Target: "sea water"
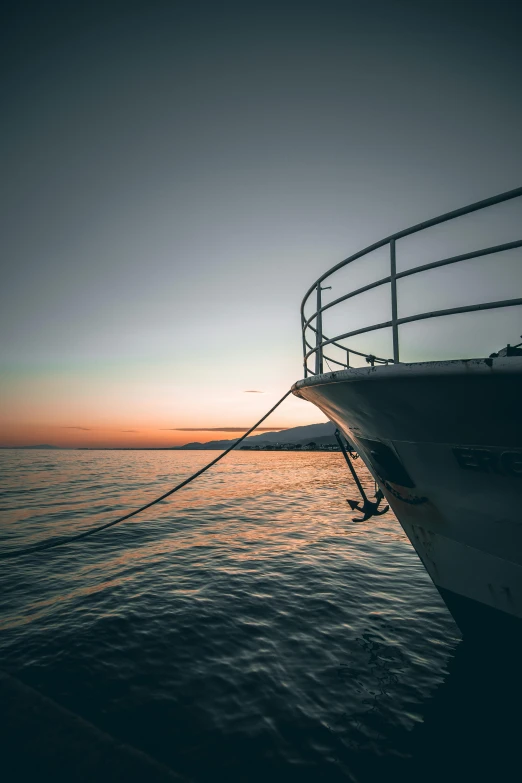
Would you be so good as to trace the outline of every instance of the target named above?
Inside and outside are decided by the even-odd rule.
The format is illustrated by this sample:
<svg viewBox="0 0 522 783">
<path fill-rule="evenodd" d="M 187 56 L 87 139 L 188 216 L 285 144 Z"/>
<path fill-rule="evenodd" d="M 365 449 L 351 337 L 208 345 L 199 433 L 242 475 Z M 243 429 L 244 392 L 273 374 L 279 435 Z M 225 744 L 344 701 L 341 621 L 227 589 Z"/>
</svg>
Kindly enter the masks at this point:
<svg viewBox="0 0 522 783">
<path fill-rule="evenodd" d="M 340 453 L 236 452 L 165 502 L 97 536 L 23 558 L 1 561 L 1 667 L 112 735 L 144 751 L 194 781 L 379 781 L 387 779 L 456 779 L 510 769 L 521 688 L 517 667 L 501 666 L 475 645 L 466 644 L 392 512 L 361 522 L 345 501 L 358 495 Z M 0 547 L 2 551 L 89 529 L 151 500 L 217 456 L 209 451 L 1 450 L 0 455 Z M 373 480 L 357 461 L 367 493 L 374 493 Z"/>
</svg>

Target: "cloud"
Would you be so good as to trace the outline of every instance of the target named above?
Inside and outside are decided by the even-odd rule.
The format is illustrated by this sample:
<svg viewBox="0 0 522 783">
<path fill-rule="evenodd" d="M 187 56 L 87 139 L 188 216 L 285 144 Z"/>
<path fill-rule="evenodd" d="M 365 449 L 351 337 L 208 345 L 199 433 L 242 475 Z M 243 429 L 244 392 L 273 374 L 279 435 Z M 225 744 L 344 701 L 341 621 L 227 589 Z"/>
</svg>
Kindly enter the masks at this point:
<svg viewBox="0 0 522 783">
<path fill-rule="evenodd" d="M 237 432 L 242 433 L 248 431 L 251 427 L 225 427 L 192 427 L 162 428 L 162 431 L 205 432 Z M 256 428 L 256 431 L 278 431 L 286 427 L 260 427 Z"/>
<path fill-rule="evenodd" d="M 131 429 L 129 430 L 122 430 L 119 432 L 130 433 L 136 433 L 140 431 Z"/>
<path fill-rule="evenodd" d="M 91 428 L 89 428 L 78 426 L 65 426 L 61 428 L 69 429 L 87 431 L 91 431 Z"/>
<path fill-rule="evenodd" d="M 264 392 L 265 391 L 257 390 L 244 390 L 244 393 L 256 393 L 263 394 Z"/>
</svg>

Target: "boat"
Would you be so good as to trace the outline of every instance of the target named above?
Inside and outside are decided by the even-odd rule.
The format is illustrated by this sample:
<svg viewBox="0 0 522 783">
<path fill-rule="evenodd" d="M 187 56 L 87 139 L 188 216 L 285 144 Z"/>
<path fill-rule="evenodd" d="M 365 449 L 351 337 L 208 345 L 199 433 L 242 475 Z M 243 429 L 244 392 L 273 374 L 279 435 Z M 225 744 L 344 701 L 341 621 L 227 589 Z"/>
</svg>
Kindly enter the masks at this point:
<svg viewBox="0 0 522 783">
<path fill-rule="evenodd" d="M 509 308 L 522 326 L 522 296 L 400 316 L 397 292 L 401 279 L 480 258 L 497 264 L 500 254 L 522 248 L 522 240 L 513 240 L 399 270 L 397 262 L 402 239 L 440 225 L 522 197 L 522 187 L 445 214 L 391 235 L 356 253 L 323 274 L 307 291 L 301 307 L 304 377 L 292 386 L 293 394 L 316 405 L 336 426 L 361 457 L 379 487 L 375 508 L 381 499 L 389 504 L 464 636 L 489 633 L 522 634 L 522 345 L 507 344 L 508 334 L 503 348 L 477 356 L 401 361 L 400 333 L 404 324 L 436 318 L 439 325 L 446 317 Z M 391 318 L 327 338 L 322 327 L 327 312 L 373 289 L 387 285 L 390 291 Z M 376 250 L 387 254 L 389 274 L 374 281 L 343 293 L 325 304 L 321 296 L 333 274 Z M 353 339 L 372 331 L 389 334 L 390 359 L 364 350 L 354 350 Z M 315 312 L 305 315 L 311 304 Z"/>
</svg>

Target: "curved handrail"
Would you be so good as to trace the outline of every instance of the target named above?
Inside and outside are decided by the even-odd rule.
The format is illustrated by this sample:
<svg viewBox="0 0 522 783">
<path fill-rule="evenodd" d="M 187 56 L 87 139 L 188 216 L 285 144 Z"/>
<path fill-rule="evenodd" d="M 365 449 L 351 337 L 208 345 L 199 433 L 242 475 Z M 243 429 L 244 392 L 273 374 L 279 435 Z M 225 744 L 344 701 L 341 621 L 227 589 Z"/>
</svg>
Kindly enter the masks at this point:
<svg viewBox="0 0 522 783">
<path fill-rule="evenodd" d="M 307 292 L 301 304 L 301 316 L 305 377 L 310 371 L 307 365 L 308 358 L 312 355 L 316 354 L 316 369 L 314 375 L 322 372 L 323 358 L 343 367 L 349 367 L 349 361 L 345 364 L 323 354 L 324 346 L 330 345 L 360 356 L 366 356 L 368 361 L 399 362 L 398 327 L 402 324 L 434 317 L 481 310 L 521 305 L 522 298 L 518 298 L 423 313 L 399 319 L 397 312 L 397 280 L 432 269 L 520 247 L 522 246 L 522 239 L 442 259 L 400 272 L 396 272 L 395 245 L 397 240 L 428 228 L 494 205 L 522 196 L 522 187 L 520 187 L 447 213 L 395 233 L 355 253 L 332 267 L 317 279 Z M 391 284 L 392 320 L 350 331 L 332 338 L 326 338 L 322 331 L 322 313 L 327 310 L 358 295 L 389 283 Z M 386 245 L 390 246 L 390 274 L 385 277 L 349 292 L 324 305 L 321 301 L 321 284 L 334 273 L 356 260 Z M 394 360 L 382 359 L 356 351 L 344 345 L 340 345 L 338 341 L 368 332 L 392 327 Z M 306 318 L 304 308 L 313 292 L 317 293 L 317 309 L 310 317 Z M 315 333 L 316 345 L 312 346 L 305 337 L 307 328 Z M 317 328 L 311 325 L 313 320 L 317 320 Z"/>
<path fill-rule="evenodd" d="M 327 363 L 331 362 L 345 368 L 349 367 L 349 355 L 353 354 L 364 358 L 368 361 L 373 361 L 384 364 L 393 363 L 393 359 L 387 359 L 371 355 L 366 352 L 361 352 L 351 348 L 348 348 L 336 342 L 337 338 L 330 340 L 323 334 L 324 340 L 325 342 L 346 352 L 347 356 L 347 363 L 341 362 L 323 353 L 323 358 Z M 312 346 L 304 336 L 303 341 L 306 346 L 312 350 L 307 353 L 306 356 L 307 357 L 316 351 L 316 347 Z M 317 330 L 311 324 L 309 327 L 313 332 L 317 333 Z M 308 373 L 314 374 L 308 369 Z"/>
</svg>

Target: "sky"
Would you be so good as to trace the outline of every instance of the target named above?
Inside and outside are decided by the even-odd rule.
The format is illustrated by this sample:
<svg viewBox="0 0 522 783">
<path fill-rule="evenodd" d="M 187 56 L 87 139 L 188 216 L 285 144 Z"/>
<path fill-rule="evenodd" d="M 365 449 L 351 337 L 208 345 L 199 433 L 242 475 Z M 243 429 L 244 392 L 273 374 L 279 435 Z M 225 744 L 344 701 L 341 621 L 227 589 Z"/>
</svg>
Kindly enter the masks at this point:
<svg viewBox="0 0 522 783">
<path fill-rule="evenodd" d="M 21 1 L 2 6 L 2 284 L 0 288 L 0 446 L 52 443 L 63 446 L 165 446 L 215 439 L 252 424 L 303 375 L 299 309 L 302 296 L 320 274 L 347 256 L 396 230 L 522 184 L 521 5 L 509 2 L 404 2 L 396 0 L 357 2 L 153 2 L 28 3 Z M 521 252 L 509 256 L 437 271 L 424 283 L 405 281 L 399 292 L 399 314 L 521 294 Z M 428 324 L 404 327 L 404 358 L 442 358 L 441 349 L 488 355 L 522 334 L 520 307 L 488 316 L 451 317 L 436 334 Z M 520 238 L 521 198 L 486 218 L 472 216 L 460 228 L 403 243 L 397 265 L 434 260 L 453 250 Z M 388 301 L 382 292 L 329 316 L 334 333 L 385 319 Z M 325 420 L 312 405 L 291 396 L 267 423 L 271 430 Z M 377 256 L 337 276 L 325 302 L 375 273 L 385 261 Z M 375 333 L 351 345 L 362 350 L 390 351 L 389 336 Z"/>
</svg>

